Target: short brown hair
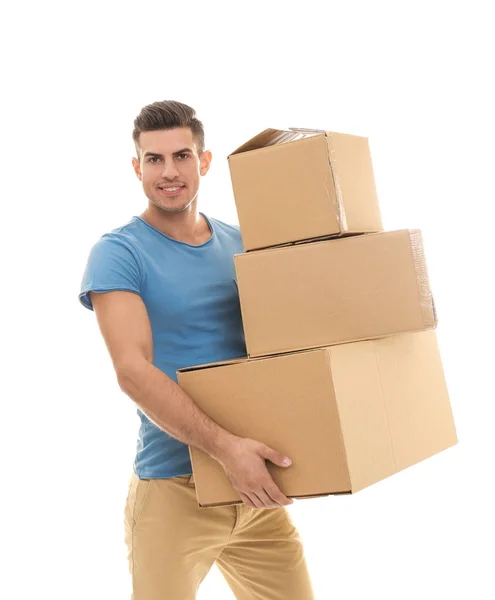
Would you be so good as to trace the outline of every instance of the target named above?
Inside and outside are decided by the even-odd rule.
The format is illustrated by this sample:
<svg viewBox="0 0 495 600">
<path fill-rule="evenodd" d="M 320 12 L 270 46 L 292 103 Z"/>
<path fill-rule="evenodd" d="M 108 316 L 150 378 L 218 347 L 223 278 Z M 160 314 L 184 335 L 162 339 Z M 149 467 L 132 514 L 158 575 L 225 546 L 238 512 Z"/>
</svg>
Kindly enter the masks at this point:
<svg viewBox="0 0 495 600">
<path fill-rule="evenodd" d="M 165 130 L 180 127 L 189 127 L 194 137 L 199 153 L 204 150 L 204 130 L 202 122 L 197 118 L 195 110 L 189 106 L 177 101 L 165 100 L 155 102 L 142 108 L 139 114 L 134 121 L 134 129 L 132 135 L 138 157 L 140 154 L 139 139 L 141 132 L 160 130 Z"/>
</svg>

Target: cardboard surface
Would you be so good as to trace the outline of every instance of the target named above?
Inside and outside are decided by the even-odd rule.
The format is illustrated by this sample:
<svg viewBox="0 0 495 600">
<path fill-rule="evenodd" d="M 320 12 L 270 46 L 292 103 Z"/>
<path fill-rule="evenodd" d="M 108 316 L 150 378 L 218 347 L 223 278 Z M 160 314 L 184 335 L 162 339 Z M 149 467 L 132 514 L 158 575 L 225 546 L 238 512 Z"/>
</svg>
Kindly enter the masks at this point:
<svg viewBox="0 0 495 600">
<path fill-rule="evenodd" d="M 294 461 L 290 468 L 284 469 L 267 462 L 268 468 L 278 486 L 288 497 L 303 497 L 356 492 L 456 444 L 457 438 L 435 331 L 431 330 L 259 359 L 246 359 L 215 367 L 178 370 L 179 384 L 210 417 L 234 434 L 258 440 L 289 456 Z M 239 497 L 228 481 L 221 466 L 207 454 L 190 447 L 198 504 L 208 506 L 241 503 Z"/>
<path fill-rule="evenodd" d="M 381 337 L 401 333 L 424 330 L 436 327 L 436 317 L 428 277 L 420 231 L 416 230 L 399 230 L 303 244 L 240 254 L 234 257 L 248 356 L 256 357 Z"/>
<path fill-rule="evenodd" d="M 367 138 L 344 134 L 314 130 L 296 130 L 288 131 L 268 129 L 248 141 L 229 156 L 229 165 L 241 232 L 245 251 L 269 247 L 314 238 L 380 231 L 383 229 L 377 196 L 369 147 Z"/>
</svg>

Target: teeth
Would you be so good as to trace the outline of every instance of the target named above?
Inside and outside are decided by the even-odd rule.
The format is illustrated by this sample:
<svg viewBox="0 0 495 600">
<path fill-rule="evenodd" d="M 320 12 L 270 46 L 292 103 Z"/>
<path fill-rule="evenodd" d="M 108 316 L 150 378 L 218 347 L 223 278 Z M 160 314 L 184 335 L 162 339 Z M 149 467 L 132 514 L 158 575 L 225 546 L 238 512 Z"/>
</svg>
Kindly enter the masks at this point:
<svg viewBox="0 0 495 600">
<path fill-rule="evenodd" d="M 179 189 L 180 189 L 180 185 L 179 187 L 166 187 L 161 189 L 164 189 L 166 191 L 175 191 Z"/>
</svg>

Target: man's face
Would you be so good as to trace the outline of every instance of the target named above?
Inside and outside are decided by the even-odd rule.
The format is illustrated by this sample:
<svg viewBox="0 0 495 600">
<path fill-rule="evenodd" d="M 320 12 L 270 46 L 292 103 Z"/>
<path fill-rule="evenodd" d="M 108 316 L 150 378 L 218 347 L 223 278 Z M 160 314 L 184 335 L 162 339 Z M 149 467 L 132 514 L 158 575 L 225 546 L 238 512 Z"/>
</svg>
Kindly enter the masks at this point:
<svg viewBox="0 0 495 600">
<path fill-rule="evenodd" d="M 197 196 L 201 176 L 207 173 L 211 160 L 211 153 L 207 151 L 199 154 L 191 129 L 187 127 L 181 127 L 168 130 L 160 130 L 141 133 L 139 138 L 140 160 L 133 158 L 133 167 L 143 186 L 144 193 L 157 208 L 167 212 L 180 212 L 186 210 Z"/>
</svg>

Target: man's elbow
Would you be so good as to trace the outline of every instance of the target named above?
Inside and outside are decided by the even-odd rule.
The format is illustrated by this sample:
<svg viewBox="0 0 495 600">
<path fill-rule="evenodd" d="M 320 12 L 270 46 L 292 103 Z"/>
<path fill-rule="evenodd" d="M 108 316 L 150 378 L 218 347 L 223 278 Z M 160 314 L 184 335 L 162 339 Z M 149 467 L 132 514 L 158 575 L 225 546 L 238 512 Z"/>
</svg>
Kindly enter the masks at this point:
<svg viewBox="0 0 495 600">
<path fill-rule="evenodd" d="M 139 381 L 142 381 L 146 370 L 150 365 L 150 361 L 143 357 L 139 358 L 120 362 L 114 365 L 116 375 L 119 387 L 126 393 L 128 393 L 139 384 Z"/>
</svg>

